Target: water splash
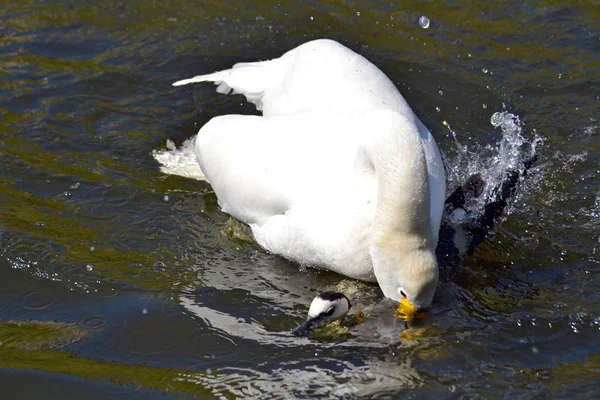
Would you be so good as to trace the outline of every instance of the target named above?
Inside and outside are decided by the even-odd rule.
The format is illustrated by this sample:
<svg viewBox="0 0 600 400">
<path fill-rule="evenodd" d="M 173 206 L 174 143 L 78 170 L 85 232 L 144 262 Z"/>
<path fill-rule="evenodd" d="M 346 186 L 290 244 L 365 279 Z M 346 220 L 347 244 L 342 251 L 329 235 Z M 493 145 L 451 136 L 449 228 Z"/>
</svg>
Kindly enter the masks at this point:
<svg viewBox="0 0 600 400">
<path fill-rule="evenodd" d="M 482 173 L 486 182 L 483 194 L 478 199 L 473 199 L 466 205 L 469 212 L 467 218 L 475 218 L 483 212 L 485 205 L 494 200 L 499 187 L 505 179 L 508 172 L 522 169 L 525 162 L 539 153 L 543 140 L 534 130 L 531 139 L 525 137 L 519 116 L 506 111 L 493 113 L 490 119 L 491 126 L 500 130 L 501 136 L 500 140 L 494 145 L 475 145 L 470 148 L 466 145 L 462 145 L 459 141 L 456 134 L 448 123 L 443 123 L 451 131 L 455 144 L 455 149 L 445 154 L 448 183 L 448 191 L 452 191 L 460 184 L 464 183 L 469 176 L 478 172 Z"/>
<path fill-rule="evenodd" d="M 420 17 L 418 22 L 420 27 L 424 29 L 425 29 L 429 28 L 430 24 L 430 19 L 424 15 Z"/>
<path fill-rule="evenodd" d="M 194 150 L 195 140 L 195 136 L 185 141 L 178 149 L 171 140 L 167 140 L 165 149 L 161 150 L 153 150 L 152 155 L 161 165 L 160 169 L 162 173 L 177 175 L 202 180 L 207 180 L 200 167 Z M 167 197 L 164 201 L 168 201 Z"/>
</svg>

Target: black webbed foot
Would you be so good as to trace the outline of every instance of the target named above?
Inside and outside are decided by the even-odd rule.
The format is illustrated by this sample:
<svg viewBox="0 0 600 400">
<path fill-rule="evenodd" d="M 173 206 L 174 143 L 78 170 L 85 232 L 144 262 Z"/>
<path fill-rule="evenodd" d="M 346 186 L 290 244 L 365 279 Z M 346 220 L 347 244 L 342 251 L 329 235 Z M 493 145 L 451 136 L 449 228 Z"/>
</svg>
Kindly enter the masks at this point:
<svg viewBox="0 0 600 400">
<path fill-rule="evenodd" d="M 441 265 L 457 265 L 462 255 L 471 255 L 476 248 L 487 236 L 493 232 L 510 199 L 514 195 L 519 182 L 526 175 L 537 159 L 537 154 L 523 163 L 523 167 L 519 170 L 507 170 L 501 184 L 491 191 L 492 195 L 481 214 L 475 217 L 469 216 L 469 212 L 465 207 L 469 199 L 479 198 L 483 192 L 486 183 L 481 173 L 472 174 L 464 184 L 456 188 L 454 192 L 448 197 L 445 203 L 446 216 L 462 214 L 461 222 L 455 222 L 443 221 L 440 231 L 440 238 L 436 252 Z"/>
<path fill-rule="evenodd" d="M 466 201 L 471 198 L 478 198 L 482 193 L 485 186 L 485 182 L 481 173 L 472 174 L 463 185 L 457 187 L 453 193 L 446 199 L 445 204 L 446 213 L 450 214 L 455 209 L 464 208 Z"/>
</svg>

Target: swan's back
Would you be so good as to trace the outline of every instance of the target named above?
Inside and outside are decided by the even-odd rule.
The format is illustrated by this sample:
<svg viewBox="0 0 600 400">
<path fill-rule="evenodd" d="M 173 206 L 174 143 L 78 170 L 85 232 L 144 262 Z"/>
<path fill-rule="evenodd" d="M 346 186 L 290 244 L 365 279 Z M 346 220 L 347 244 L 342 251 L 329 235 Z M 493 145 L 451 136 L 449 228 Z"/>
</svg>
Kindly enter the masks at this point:
<svg viewBox="0 0 600 400">
<path fill-rule="evenodd" d="M 264 116 L 286 115 L 309 112 L 322 112 L 330 114 L 354 115 L 381 109 L 389 109 L 404 114 L 412 111 L 389 78 L 378 68 L 362 56 L 332 40 L 322 39 L 306 43 L 288 52 L 278 59 L 271 61 L 274 65 L 270 68 L 286 71 L 282 74 L 275 73 L 271 76 L 281 80 L 264 94 L 262 110 Z"/>
</svg>

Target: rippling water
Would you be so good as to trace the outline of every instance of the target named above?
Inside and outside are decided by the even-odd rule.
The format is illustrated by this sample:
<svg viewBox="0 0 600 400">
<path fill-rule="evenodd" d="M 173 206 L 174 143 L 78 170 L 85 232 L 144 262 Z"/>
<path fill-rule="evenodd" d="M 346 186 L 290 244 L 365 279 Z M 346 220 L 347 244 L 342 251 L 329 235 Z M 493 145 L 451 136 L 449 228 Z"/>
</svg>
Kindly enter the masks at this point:
<svg viewBox="0 0 600 400">
<path fill-rule="evenodd" d="M 73 395 L 89 398 L 227 397 L 260 398 L 371 396 L 438 397 L 597 397 L 600 362 L 600 119 L 600 8 L 592 2 L 569 6 L 556 1 L 398 3 L 337 1 L 271 3 L 155 1 L 24 1 L 3 3 L 0 18 L 0 320 L 0 390 L 27 398 Z M 406 330 L 394 323 L 386 306 L 345 337 L 296 339 L 286 333 L 302 320 L 316 290 L 354 284 L 335 274 L 304 269 L 265 252 L 236 232 L 240 228 L 220 211 L 208 184 L 162 174 L 151 152 L 163 149 L 168 139 L 180 145 L 216 114 L 255 112 L 238 97 L 217 96 L 210 85 L 173 89 L 171 82 L 245 61 L 273 58 L 307 40 L 322 37 L 334 38 L 371 59 L 394 81 L 438 141 L 445 158 L 450 188 L 478 169 L 492 175 L 497 165 L 509 165 L 520 140 L 534 145 L 540 159 L 517 194 L 500 229 L 459 265 L 445 270 L 428 319 Z M 360 285 L 361 293 L 376 297 L 377 287 Z"/>
</svg>

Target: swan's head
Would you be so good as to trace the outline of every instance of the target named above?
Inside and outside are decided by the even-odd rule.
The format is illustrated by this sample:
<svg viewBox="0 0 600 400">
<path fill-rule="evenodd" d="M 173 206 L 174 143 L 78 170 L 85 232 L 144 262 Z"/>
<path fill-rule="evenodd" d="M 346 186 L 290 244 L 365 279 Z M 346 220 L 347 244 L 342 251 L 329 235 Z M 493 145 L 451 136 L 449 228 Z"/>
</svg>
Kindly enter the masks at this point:
<svg viewBox="0 0 600 400">
<path fill-rule="evenodd" d="M 406 250 L 395 247 L 373 245 L 370 250 L 376 278 L 385 296 L 393 300 L 404 303 L 408 301 L 415 311 L 422 310 L 430 306 L 436 289 L 439 274 L 437 260 L 434 252 L 428 248 L 421 248 Z"/>
<path fill-rule="evenodd" d="M 350 302 L 346 296 L 341 293 L 335 292 L 323 292 L 314 298 L 310 306 L 307 318 L 303 324 L 293 330 L 292 333 L 297 336 L 306 336 L 313 330 L 326 324 L 342 318 L 347 314 L 351 307 Z"/>
</svg>

